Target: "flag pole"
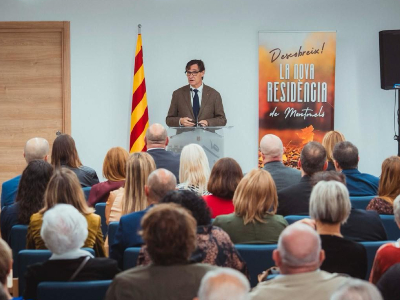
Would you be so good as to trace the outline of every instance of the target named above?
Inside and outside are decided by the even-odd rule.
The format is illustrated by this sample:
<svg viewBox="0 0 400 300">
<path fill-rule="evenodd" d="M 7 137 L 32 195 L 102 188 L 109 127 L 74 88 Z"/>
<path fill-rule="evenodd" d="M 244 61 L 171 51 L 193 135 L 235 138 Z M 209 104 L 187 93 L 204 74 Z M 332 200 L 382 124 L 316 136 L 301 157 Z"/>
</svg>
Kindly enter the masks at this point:
<svg viewBox="0 0 400 300">
<path fill-rule="evenodd" d="M 142 25 L 140 24 L 138 24 L 138 34 L 141 34 L 141 29 Z"/>
</svg>

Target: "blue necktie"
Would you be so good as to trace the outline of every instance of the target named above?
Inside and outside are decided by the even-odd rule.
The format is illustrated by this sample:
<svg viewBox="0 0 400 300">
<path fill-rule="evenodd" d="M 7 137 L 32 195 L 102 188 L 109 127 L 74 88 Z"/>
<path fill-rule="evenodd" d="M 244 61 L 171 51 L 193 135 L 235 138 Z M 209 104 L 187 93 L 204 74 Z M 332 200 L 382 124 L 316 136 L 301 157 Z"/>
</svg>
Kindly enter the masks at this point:
<svg viewBox="0 0 400 300">
<path fill-rule="evenodd" d="M 199 100 L 198 91 L 197 89 L 193 89 L 193 90 L 195 94 L 193 98 L 193 111 L 196 123 L 198 122 L 198 116 L 200 108 Z"/>
</svg>

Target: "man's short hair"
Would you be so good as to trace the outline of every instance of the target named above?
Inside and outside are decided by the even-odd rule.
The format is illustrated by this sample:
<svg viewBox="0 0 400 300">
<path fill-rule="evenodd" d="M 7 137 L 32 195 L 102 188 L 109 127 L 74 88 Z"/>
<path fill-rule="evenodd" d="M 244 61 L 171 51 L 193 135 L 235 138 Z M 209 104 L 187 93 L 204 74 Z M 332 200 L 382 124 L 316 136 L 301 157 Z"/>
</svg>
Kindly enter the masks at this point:
<svg viewBox="0 0 400 300">
<path fill-rule="evenodd" d="M 174 174 L 168 170 L 161 168 L 157 169 L 150 173 L 147 184 L 149 188 L 149 197 L 151 200 L 159 202 L 169 191 L 175 190 L 177 182 L 176 183 L 176 178 Z"/>
<path fill-rule="evenodd" d="M 149 127 L 146 132 L 146 135 L 147 143 L 154 144 L 159 144 L 164 145 L 166 144 L 166 140 L 168 136 L 166 129 L 160 124 L 155 123 L 150 126 Z"/>
<path fill-rule="evenodd" d="M 39 159 L 44 159 L 49 153 L 49 144 L 47 140 L 43 138 L 37 137 L 36 137 L 27 141 L 24 148 L 24 153 L 26 162 L 28 163 L 34 160 Z"/>
<path fill-rule="evenodd" d="M 330 300 L 361 300 L 359 299 L 366 300 L 383 300 L 383 298 L 376 286 L 372 284 L 367 281 L 361 280 L 359 279 L 349 278 L 344 285 L 343 285 L 331 296 Z"/>
<path fill-rule="evenodd" d="M 195 59 L 190 61 L 186 64 L 186 68 L 185 69 L 186 71 L 189 70 L 192 65 L 197 64 L 199 68 L 199 72 L 201 72 L 205 70 L 205 68 L 204 64 L 202 60 Z"/>
<path fill-rule="evenodd" d="M 159 204 L 150 209 L 144 216 L 141 223 L 142 227 L 142 236 L 147 248 L 150 257 L 153 263 L 157 265 L 165 265 L 165 266 L 177 264 L 187 263 L 192 253 L 196 247 L 196 221 L 187 210 L 176 204 L 170 203 L 166 204 Z"/>
<path fill-rule="evenodd" d="M 336 144 L 333 150 L 333 156 L 334 160 L 338 163 L 339 167 L 344 170 L 357 168 L 358 164 L 358 160 L 359 154 L 357 147 L 355 145 L 348 141 L 343 141 L 345 142 L 340 142 Z"/>
<path fill-rule="evenodd" d="M 243 274 L 236 270 L 228 268 L 224 268 L 216 270 L 207 272 L 205 276 L 202 278 L 200 286 L 198 293 L 198 300 L 218 300 L 222 299 L 239 300 L 244 300 L 248 299 L 248 293 L 250 289 L 249 281 L 247 279 Z"/>
<path fill-rule="evenodd" d="M 12 252 L 10 248 L 6 242 L 2 239 L 0 237 L 0 281 L 3 286 L 6 283 L 8 274 L 9 274 L 10 268 L 12 261 Z"/>
<path fill-rule="evenodd" d="M 324 147 L 320 143 L 316 142 L 308 142 L 304 147 L 302 151 L 300 156 L 301 166 L 303 170 L 307 175 L 311 176 L 315 173 L 323 170 L 326 160 L 326 151 Z"/>
</svg>

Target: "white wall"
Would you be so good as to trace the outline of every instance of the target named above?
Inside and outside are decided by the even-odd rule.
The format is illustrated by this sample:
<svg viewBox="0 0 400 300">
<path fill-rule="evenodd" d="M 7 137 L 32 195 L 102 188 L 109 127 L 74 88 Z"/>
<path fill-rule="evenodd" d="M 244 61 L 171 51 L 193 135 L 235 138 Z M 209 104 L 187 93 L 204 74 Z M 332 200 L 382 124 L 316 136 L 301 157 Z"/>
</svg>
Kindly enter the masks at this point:
<svg viewBox="0 0 400 300">
<path fill-rule="evenodd" d="M 337 30 L 336 101 L 335 128 L 343 132 L 347 139 L 355 143 L 360 149 L 360 170 L 379 175 L 381 162 L 388 156 L 397 154 L 397 144 L 393 139 L 393 116 L 394 92 L 380 90 L 378 31 L 388 29 L 400 29 L 400 2 L 396 0 L 282 0 L 278 1 L 262 0 L 206 0 L 200 1 L 180 0 L 0 0 L 0 21 L 71 21 L 72 134 L 76 142 L 81 159 L 85 165 L 94 167 L 100 175 L 104 156 L 108 149 L 114 146 L 128 147 L 128 140 L 134 53 L 137 35 L 137 24 L 142 24 L 145 70 L 150 121 L 164 123 L 173 90 L 186 84 L 184 69 L 187 60 L 200 57 L 206 64 L 205 82 L 219 91 L 222 95 L 229 126 L 234 125 L 234 137 L 228 141 L 229 146 L 228 154 L 238 160 L 246 172 L 256 166 L 258 127 L 258 30 L 265 30 Z"/>
</svg>

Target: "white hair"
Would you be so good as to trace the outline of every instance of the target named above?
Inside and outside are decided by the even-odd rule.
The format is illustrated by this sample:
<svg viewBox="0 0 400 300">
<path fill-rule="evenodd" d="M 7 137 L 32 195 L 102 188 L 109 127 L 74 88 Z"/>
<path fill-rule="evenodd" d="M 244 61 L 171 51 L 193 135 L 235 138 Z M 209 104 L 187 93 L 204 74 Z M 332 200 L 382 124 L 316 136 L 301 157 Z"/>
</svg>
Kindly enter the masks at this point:
<svg viewBox="0 0 400 300">
<path fill-rule="evenodd" d="M 62 254 L 74 250 L 76 250 L 82 247 L 88 235 L 88 225 L 84 216 L 74 207 L 68 204 L 58 204 L 44 213 L 41 231 L 41 235 L 48 249 L 55 254 Z"/>
<path fill-rule="evenodd" d="M 198 300 L 246 300 L 249 298 L 248 293 L 250 289 L 250 284 L 246 277 L 241 273 L 236 270 L 228 268 L 221 268 L 216 270 L 207 272 L 205 276 L 202 278 L 200 286 L 198 293 Z"/>
<path fill-rule="evenodd" d="M 378 289 L 372 284 L 366 281 L 351 278 L 343 285 L 331 296 L 330 300 L 383 300 L 383 299 Z"/>
<path fill-rule="evenodd" d="M 47 140 L 43 138 L 37 137 L 36 137 L 27 141 L 24 148 L 24 154 L 26 162 L 28 163 L 36 159 L 43 159 L 48 155 L 49 151 L 49 144 Z"/>
</svg>

